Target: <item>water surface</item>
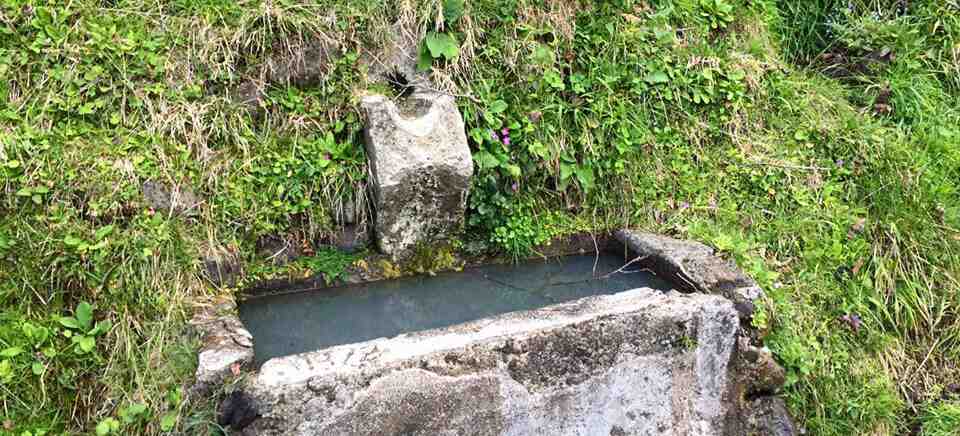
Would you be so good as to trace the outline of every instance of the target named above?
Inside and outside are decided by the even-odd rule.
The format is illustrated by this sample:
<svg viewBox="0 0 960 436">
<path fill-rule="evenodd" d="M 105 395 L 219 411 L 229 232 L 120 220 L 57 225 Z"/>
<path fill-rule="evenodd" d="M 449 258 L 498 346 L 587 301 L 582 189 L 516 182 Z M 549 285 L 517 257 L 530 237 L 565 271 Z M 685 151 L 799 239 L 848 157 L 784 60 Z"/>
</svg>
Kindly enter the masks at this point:
<svg viewBox="0 0 960 436">
<path fill-rule="evenodd" d="M 454 272 L 369 283 L 360 285 L 261 297 L 248 300 L 239 306 L 240 317 L 254 337 L 256 361 L 258 365 L 271 358 L 316 350 L 332 346 L 394 336 L 403 333 L 444 327 L 514 311 L 529 310 L 594 295 L 612 294 L 641 287 L 670 290 L 670 285 L 661 279 L 634 266 L 629 267 L 623 272 L 612 274 L 626 263 L 621 256 L 602 254 L 528 261 L 519 264 L 491 265 Z"/>
</svg>

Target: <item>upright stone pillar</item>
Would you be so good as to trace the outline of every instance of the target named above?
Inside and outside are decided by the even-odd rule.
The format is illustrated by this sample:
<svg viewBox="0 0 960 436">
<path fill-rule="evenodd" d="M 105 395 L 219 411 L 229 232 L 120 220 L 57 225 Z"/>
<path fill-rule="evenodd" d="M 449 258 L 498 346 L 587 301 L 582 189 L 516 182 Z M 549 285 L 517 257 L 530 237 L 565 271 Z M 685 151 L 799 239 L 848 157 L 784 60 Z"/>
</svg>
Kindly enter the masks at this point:
<svg viewBox="0 0 960 436">
<path fill-rule="evenodd" d="M 381 251 L 395 256 L 419 243 L 444 239 L 462 228 L 467 197 L 473 170 L 472 158 L 467 142 L 464 123 L 452 96 L 436 93 L 418 92 L 397 104 L 383 95 L 368 95 L 361 100 L 367 116 L 365 133 L 366 147 L 371 171 L 375 208 L 375 234 Z"/>
</svg>

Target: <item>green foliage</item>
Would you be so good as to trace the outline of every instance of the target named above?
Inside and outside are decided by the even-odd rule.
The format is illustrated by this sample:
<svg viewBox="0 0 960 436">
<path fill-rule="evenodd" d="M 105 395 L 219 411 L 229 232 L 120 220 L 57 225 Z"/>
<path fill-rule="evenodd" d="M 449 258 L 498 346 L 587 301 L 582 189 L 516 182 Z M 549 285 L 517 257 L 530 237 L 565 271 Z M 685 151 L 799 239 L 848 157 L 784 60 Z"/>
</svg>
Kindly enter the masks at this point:
<svg viewBox="0 0 960 436">
<path fill-rule="evenodd" d="M 476 165 L 467 218 L 467 236 L 519 259 L 556 236 L 628 226 L 704 240 L 735 261 L 761 284 L 769 296 L 753 323 L 769 333 L 765 341 L 788 371 L 787 402 L 811 435 L 906 434 L 916 422 L 932 435 L 951 434 L 957 408 L 934 388 L 957 377 L 948 363 L 960 360 L 960 297 L 956 292 L 960 258 L 960 64 L 957 60 L 960 14 L 954 1 L 699 0 L 535 2 L 524 0 L 389 2 L 346 0 L 319 3 L 198 1 L 30 2 L 0 3 L 0 205 L 0 386 L 15 434 L 219 434 L 210 406 L 182 403 L 178 390 L 193 373 L 195 343 L 183 331 L 196 299 L 208 294 L 195 271 L 209 246 L 223 247 L 250 262 L 250 276 L 323 274 L 332 279 L 360 257 L 325 249 L 282 268 L 257 266 L 256 240 L 281 233 L 309 247 L 337 229 L 330 216 L 346 198 L 361 202 L 368 183 L 358 93 L 376 87 L 367 57 L 398 18 L 410 19 L 429 30 L 421 44 L 421 67 L 458 95 Z M 307 83 L 275 79 L 276 55 L 297 52 L 319 35 L 338 39 L 324 77 Z M 145 180 L 189 189 L 202 200 L 193 214 L 152 210 L 141 190 Z M 410 264 L 388 265 L 390 274 L 455 268 L 458 245 Z M 266 79 L 263 98 L 248 108 L 233 95 L 249 79 Z M 851 314 L 863 321 L 855 328 L 840 320 Z"/>
<path fill-rule="evenodd" d="M 954 401 L 944 401 L 925 410 L 921 417 L 922 436 L 955 436 L 960 433 L 960 402 Z"/>
<path fill-rule="evenodd" d="M 733 13 L 733 5 L 724 0 L 700 0 L 701 15 L 708 23 L 711 29 L 724 29 L 734 20 Z"/>
<path fill-rule="evenodd" d="M 460 46 L 456 33 L 453 31 L 454 27 L 463 16 L 465 8 L 464 0 L 444 0 L 442 9 L 444 31 L 431 31 L 427 32 L 420 50 L 418 61 L 418 71 L 429 71 L 435 60 L 444 60 L 448 62 L 455 62 L 459 56 Z"/>
</svg>

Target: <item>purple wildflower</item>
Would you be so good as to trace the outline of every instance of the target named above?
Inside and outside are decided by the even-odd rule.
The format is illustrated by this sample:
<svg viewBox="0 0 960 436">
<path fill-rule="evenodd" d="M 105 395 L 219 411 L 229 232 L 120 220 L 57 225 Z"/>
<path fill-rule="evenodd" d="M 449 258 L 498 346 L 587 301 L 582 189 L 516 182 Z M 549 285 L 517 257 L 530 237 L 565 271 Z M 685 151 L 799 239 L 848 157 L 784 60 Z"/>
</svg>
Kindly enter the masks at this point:
<svg viewBox="0 0 960 436">
<path fill-rule="evenodd" d="M 503 139 L 503 143 L 505 146 L 509 146 L 511 144 L 511 140 L 509 136 L 505 136 Z"/>
<path fill-rule="evenodd" d="M 490 131 L 492 139 L 495 141 L 499 141 L 499 138 L 496 132 L 497 131 L 495 131 L 491 129 Z"/>
<path fill-rule="evenodd" d="M 511 187 L 513 191 L 513 192 L 517 192 L 519 190 L 519 186 L 518 182 L 514 181 Z"/>
<path fill-rule="evenodd" d="M 508 136 L 509 134 L 509 130 L 508 128 L 504 128 L 501 130 L 501 134 L 505 136 Z"/>
<path fill-rule="evenodd" d="M 844 166 L 845 162 L 843 159 L 839 159 L 841 160 L 837 160 L 836 163 L 837 166 L 840 167 Z"/>
</svg>

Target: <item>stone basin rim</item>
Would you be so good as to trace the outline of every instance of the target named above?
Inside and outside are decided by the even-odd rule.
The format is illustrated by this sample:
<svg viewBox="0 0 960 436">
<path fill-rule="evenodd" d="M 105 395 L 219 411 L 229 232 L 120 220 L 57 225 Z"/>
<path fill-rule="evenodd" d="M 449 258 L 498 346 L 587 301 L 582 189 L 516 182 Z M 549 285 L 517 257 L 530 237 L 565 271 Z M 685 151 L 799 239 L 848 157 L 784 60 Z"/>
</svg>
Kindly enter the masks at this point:
<svg viewBox="0 0 960 436">
<path fill-rule="evenodd" d="M 262 364 L 257 373 L 257 380 L 265 386 L 279 386 L 303 383 L 314 377 L 342 374 L 361 370 L 374 362 L 367 359 L 376 355 L 376 365 L 387 365 L 472 346 L 501 342 L 506 343 L 534 332 L 548 330 L 608 316 L 637 312 L 666 300 L 662 297 L 681 296 L 688 298 L 712 300 L 716 305 L 730 304 L 723 297 L 700 294 L 683 294 L 675 290 L 665 291 L 642 287 L 607 295 L 597 295 L 531 310 L 510 312 L 446 327 L 409 332 L 390 337 L 383 337 L 365 341 L 333 346 L 313 351 L 272 358 Z"/>
</svg>

